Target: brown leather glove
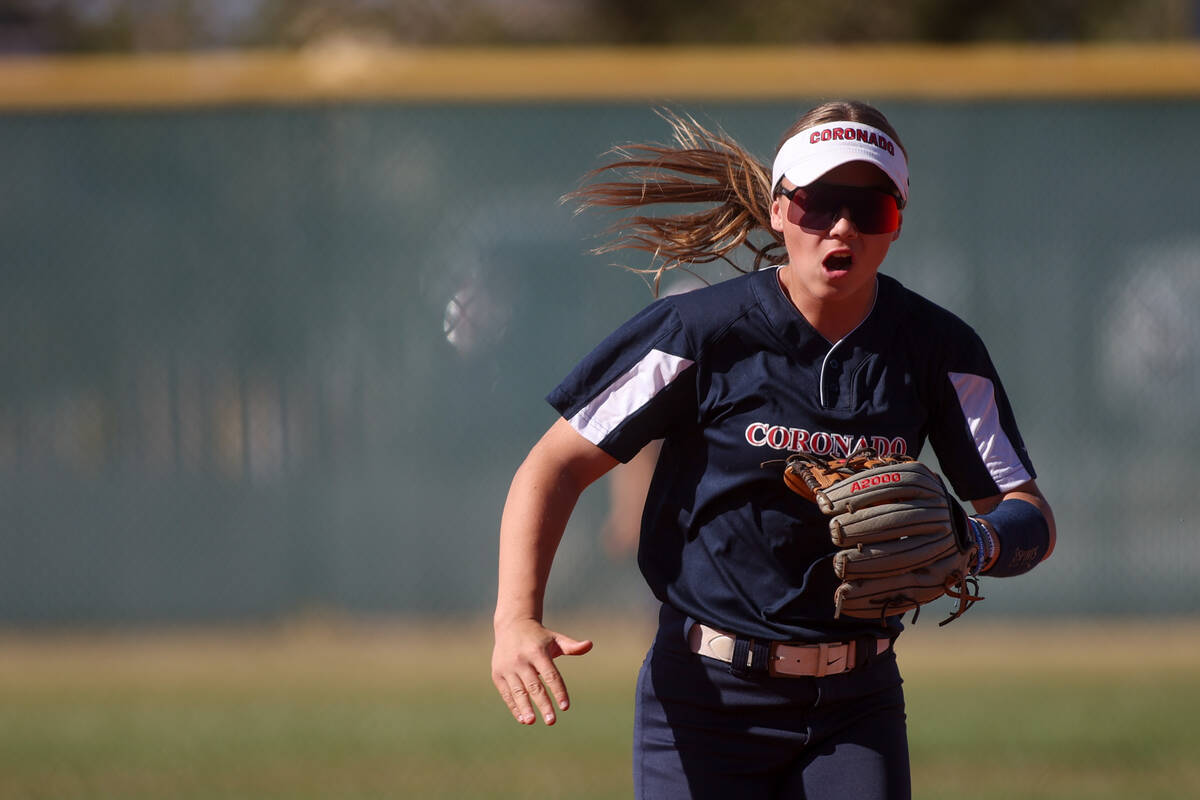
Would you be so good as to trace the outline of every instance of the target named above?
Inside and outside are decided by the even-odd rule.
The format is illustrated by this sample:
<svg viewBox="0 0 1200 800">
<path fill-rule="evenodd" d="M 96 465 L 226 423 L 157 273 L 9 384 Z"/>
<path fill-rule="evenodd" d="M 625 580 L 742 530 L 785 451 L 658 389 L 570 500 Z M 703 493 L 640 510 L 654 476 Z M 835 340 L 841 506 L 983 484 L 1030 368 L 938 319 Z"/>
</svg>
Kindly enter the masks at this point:
<svg viewBox="0 0 1200 800">
<path fill-rule="evenodd" d="M 946 594 L 959 601 L 945 623 L 957 618 L 978 600 L 977 581 L 969 574 L 978 552 L 964 509 L 950 494 L 941 478 L 920 462 L 904 456 L 881 457 L 871 451 L 860 451 L 845 459 L 823 459 L 801 452 L 788 457 L 783 476 L 788 487 L 816 503 L 822 512 L 830 516 L 831 541 L 842 549 L 834 555 L 834 571 L 842 581 L 835 593 L 836 615 L 881 620 L 915 609 Z"/>
</svg>

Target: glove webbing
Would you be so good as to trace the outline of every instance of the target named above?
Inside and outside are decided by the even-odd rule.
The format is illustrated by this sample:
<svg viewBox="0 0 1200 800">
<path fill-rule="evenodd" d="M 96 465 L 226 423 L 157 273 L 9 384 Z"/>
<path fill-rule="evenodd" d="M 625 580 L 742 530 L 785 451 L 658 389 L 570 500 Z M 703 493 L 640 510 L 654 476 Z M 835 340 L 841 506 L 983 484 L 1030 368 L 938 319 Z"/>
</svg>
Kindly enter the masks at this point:
<svg viewBox="0 0 1200 800">
<path fill-rule="evenodd" d="M 815 493 L 831 486 L 844 479 L 864 470 L 880 466 L 915 461 L 912 457 L 901 454 L 882 456 L 873 448 L 863 446 L 844 458 L 834 458 L 824 457 L 801 451 L 790 454 L 785 462 L 784 479 L 792 490 L 812 500 Z M 805 491 L 797 484 L 797 479 L 802 480 Z"/>
</svg>

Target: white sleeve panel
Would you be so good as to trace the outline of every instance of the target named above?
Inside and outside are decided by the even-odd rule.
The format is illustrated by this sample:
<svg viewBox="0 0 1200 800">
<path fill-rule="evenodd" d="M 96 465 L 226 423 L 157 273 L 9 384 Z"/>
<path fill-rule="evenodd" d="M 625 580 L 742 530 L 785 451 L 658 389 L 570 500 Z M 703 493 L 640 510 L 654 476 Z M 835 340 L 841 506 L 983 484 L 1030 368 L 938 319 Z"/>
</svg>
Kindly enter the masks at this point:
<svg viewBox="0 0 1200 800">
<path fill-rule="evenodd" d="M 568 420 L 570 425 L 593 444 L 598 444 L 619 425 L 635 413 L 693 364 L 692 360 L 657 350 L 651 350 L 635 365 L 615 380 L 603 391 Z"/>
<path fill-rule="evenodd" d="M 949 378 L 956 392 L 959 403 L 980 456 L 987 470 L 1003 493 L 1032 479 L 1028 473 L 1000 422 L 993 381 L 975 374 L 950 372 Z"/>
</svg>

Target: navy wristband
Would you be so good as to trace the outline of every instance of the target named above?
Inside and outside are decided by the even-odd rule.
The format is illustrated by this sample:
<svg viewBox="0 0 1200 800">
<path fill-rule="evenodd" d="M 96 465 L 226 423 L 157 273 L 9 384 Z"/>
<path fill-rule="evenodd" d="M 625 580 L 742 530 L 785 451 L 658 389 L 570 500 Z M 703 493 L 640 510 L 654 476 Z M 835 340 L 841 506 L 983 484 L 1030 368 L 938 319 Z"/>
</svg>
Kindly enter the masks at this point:
<svg viewBox="0 0 1200 800">
<path fill-rule="evenodd" d="M 993 511 L 977 517 L 987 521 L 995 532 L 999 554 L 995 563 L 984 573 L 989 576 L 1010 577 L 1026 573 L 1035 567 L 1048 553 L 1050 544 L 1050 535 L 1048 523 L 1040 510 L 1029 502 L 1014 498 L 1002 501 Z"/>
</svg>

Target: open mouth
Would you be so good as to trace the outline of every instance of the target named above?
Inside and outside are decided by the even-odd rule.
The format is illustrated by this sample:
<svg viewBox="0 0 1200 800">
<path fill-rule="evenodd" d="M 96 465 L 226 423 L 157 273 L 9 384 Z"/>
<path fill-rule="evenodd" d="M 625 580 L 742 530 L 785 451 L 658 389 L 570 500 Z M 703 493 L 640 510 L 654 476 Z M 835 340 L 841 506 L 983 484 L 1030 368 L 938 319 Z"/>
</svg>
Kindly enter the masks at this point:
<svg viewBox="0 0 1200 800">
<path fill-rule="evenodd" d="M 827 270 L 834 271 L 844 271 L 849 269 L 852 265 L 853 259 L 851 255 L 844 253 L 834 253 L 825 257 L 822 263 Z"/>
</svg>

